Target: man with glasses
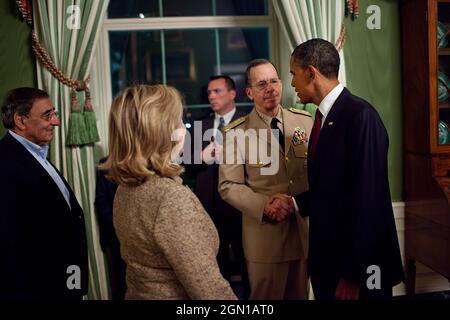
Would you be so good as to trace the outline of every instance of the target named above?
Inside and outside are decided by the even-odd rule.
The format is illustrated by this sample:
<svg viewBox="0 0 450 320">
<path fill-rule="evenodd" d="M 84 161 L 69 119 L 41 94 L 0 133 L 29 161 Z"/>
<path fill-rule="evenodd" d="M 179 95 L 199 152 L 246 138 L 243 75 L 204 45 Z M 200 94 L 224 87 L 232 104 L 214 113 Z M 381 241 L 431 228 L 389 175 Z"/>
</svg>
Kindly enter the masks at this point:
<svg viewBox="0 0 450 320">
<path fill-rule="evenodd" d="M 0 142 L 0 201 L 1 205 L 0 216 L 0 251 L 2 255 L 0 266 L 0 299 L 81 299 L 87 291 L 87 250 L 83 212 L 68 184 L 59 171 L 47 160 L 48 144 L 53 138 L 55 127 L 61 123 L 47 93 L 41 90 L 32 88 L 17 88 L 8 93 L 1 107 L 1 114 L 4 127 L 9 130 Z"/>
<path fill-rule="evenodd" d="M 312 125 L 311 114 L 294 109 L 283 109 L 280 104 L 282 92 L 282 84 L 276 69 L 270 61 L 263 59 L 250 61 L 246 73 L 246 95 L 254 102 L 254 108 L 248 116 L 239 119 L 224 128 L 225 139 L 223 161 L 219 169 L 219 191 L 223 199 L 243 213 L 243 243 L 251 290 L 250 299 L 307 299 L 307 289 L 306 262 L 308 247 L 308 234 L 307 221 L 295 213 L 290 196 L 280 196 L 279 194 L 297 195 L 307 190 L 306 162 L 307 150 L 307 141 Z M 231 137 L 234 132 L 238 138 L 246 135 L 251 143 L 236 143 Z M 270 175 L 263 170 L 275 164 L 279 166 Z M 270 150 L 270 156 L 266 153 Z"/>
</svg>

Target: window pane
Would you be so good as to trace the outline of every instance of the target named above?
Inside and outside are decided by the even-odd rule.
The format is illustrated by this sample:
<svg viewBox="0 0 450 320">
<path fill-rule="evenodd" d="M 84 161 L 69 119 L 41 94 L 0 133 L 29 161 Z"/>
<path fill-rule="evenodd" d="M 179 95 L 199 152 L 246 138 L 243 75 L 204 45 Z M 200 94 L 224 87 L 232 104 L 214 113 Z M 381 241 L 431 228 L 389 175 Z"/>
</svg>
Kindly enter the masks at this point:
<svg viewBox="0 0 450 320">
<path fill-rule="evenodd" d="M 220 29 L 219 34 L 219 43 L 221 62 L 221 73 L 230 75 L 236 83 L 237 93 L 236 102 L 246 102 L 250 101 L 245 94 L 245 71 L 248 63 L 252 60 L 258 58 L 262 58 L 269 59 L 269 47 L 268 28 L 265 27 L 261 28 L 234 28 Z"/>
<path fill-rule="evenodd" d="M 110 52 L 111 72 L 112 90 L 113 96 L 127 86 L 137 83 L 162 83 L 161 54 L 161 48 L 160 31 L 129 31 L 125 32 L 117 31 L 110 31 L 109 35 L 110 41 Z"/>
<path fill-rule="evenodd" d="M 108 18 L 130 18 L 159 17 L 159 11 L 158 0 L 126 0 L 128 1 L 120 0 L 110 0 L 108 7 Z"/>
<path fill-rule="evenodd" d="M 216 60 L 216 52 L 214 44 L 215 42 L 214 30 L 173 30 L 165 31 L 166 59 L 167 83 L 176 87 L 184 94 L 188 105 L 208 103 L 206 92 L 207 84 L 210 76 L 214 75 Z"/>
<path fill-rule="evenodd" d="M 229 75 L 235 80 L 237 87 L 237 95 L 236 102 L 241 103 L 250 102 L 245 93 L 245 70 L 249 61 L 256 58 L 264 58 L 269 59 L 269 39 L 267 26 L 256 28 L 232 28 L 189 30 L 141 31 L 110 31 L 110 49 L 112 92 L 114 96 L 126 86 L 138 83 L 166 83 L 175 87 L 184 94 L 187 106 L 198 105 L 203 105 L 205 110 L 192 109 L 192 113 L 196 115 L 202 112 L 209 112 L 206 90 L 210 77 L 219 73 Z M 161 42 L 161 33 L 164 33 L 164 65 L 162 55 Z M 218 55 L 216 47 L 216 33 L 218 37 Z M 220 69 L 217 64 L 220 58 Z"/>
<path fill-rule="evenodd" d="M 216 0 L 217 15 L 268 15 L 267 0 Z"/>
<path fill-rule="evenodd" d="M 163 16 L 169 17 L 178 16 L 201 16 L 224 15 L 236 16 L 249 15 L 268 15 L 268 5 L 267 0 L 197 0 L 193 1 L 181 0 L 162 0 L 162 6 Z M 108 8 L 108 18 L 137 18 L 160 17 L 159 0 L 110 0 Z M 216 13 L 213 12 L 213 4 L 215 1 Z"/>
<path fill-rule="evenodd" d="M 163 0 L 163 16 L 167 17 L 178 16 L 209 16 L 213 15 L 212 6 L 212 0 L 197 0 L 193 1 L 185 0 Z"/>
</svg>

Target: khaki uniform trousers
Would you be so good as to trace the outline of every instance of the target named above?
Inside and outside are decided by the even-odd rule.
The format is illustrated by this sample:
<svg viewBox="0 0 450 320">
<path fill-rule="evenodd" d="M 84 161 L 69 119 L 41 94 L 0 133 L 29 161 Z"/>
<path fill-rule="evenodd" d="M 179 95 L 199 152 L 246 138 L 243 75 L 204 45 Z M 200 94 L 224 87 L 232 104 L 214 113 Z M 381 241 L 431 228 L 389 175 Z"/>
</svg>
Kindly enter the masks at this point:
<svg viewBox="0 0 450 320">
<path fill-rule="evenodd" d="M 307 276 L 307 260 L 295 260 L 291 261 L 276 263 L 260 263 L 247 261 L 247 266 L 251 291 L 249 299 L 252 300 L 307 300 L 309 288 Z"/>
</svg>

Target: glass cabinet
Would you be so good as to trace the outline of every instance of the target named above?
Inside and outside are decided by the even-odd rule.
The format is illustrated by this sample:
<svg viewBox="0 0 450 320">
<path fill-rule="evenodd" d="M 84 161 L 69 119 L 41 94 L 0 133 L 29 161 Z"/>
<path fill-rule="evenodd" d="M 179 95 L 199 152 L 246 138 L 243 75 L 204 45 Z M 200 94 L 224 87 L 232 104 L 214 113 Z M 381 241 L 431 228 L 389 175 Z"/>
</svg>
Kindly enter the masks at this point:
<svg viewBox="0 0 450 320">
<path fill-rule="evenodd" d="M 450 0 L 401 0 L 400 5 L 401 21 L 402 71 L 402 87 L 404 150 L 405 241 L 405 260 L 408 294 L 412 296 L 415 292 L 415 261 L 420 262 L 450 280 L 450 110 L 450 34 Z"/>
<path fill-rule="evenodd" d="M 437 90 L 438 112 L 438 144 L 450 144 L 450 74 L 450 2 L 438 2 L 437 5 L 436 39 L 437 55 Z"/>
</svg>

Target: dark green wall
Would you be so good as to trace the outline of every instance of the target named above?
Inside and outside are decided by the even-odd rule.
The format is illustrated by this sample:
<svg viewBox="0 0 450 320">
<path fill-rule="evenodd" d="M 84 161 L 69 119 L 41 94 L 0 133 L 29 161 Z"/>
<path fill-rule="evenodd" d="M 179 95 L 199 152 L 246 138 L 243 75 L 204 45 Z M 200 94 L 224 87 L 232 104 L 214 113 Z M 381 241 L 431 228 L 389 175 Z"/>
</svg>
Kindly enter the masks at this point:
<svg viewBox="0 0 450 320">
<path fill-rule="evenodd" d="M 399 13 L 398 1 L 392 0 L 360 0 L 360 17 L 353 21 L 346 17 L 347 35 L 344 49 L 347 75 L 347 86 L 353 94 L 360 96 L 370 102 L 378 111 L 386 127 L 390 138 L 389 159 L 389 178 L 393 201 L 400 201 L 404 198 L 402 193 L 403 185 L 403 169 L 402 165 L 403 153 L 402 120 L 401 89 L 401 59 Z M 381 9 L 381 29 L 369 30 L 365 24 L 371 14 L 366 14 L 367 6 L 376 5 Z"/>
<path fill-rule="evenodd" d="M 20 20 L 14 0 L 1 0 L 0 3 L 0 102 L 4 99 L 6 92 L 16 87 L 26 86 L 37 87 L 35 67 L 35 61 L 34 56 L 31 50 L 30 39 L 30 27 L 25 23 Z M 0 136 L 4 135 L 5 131 L 0 120 Z"/>
</svg>

